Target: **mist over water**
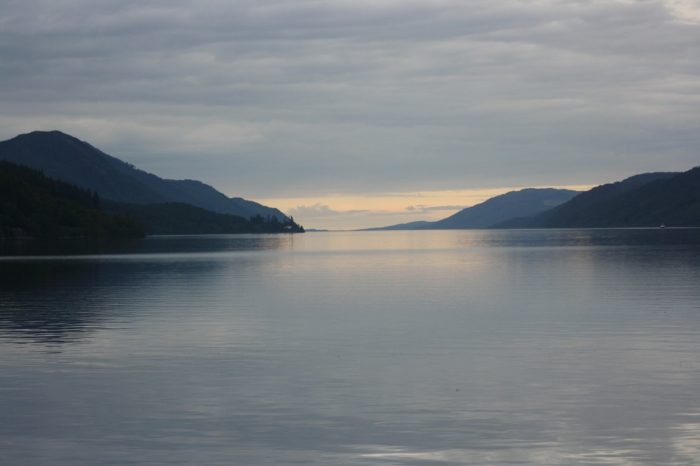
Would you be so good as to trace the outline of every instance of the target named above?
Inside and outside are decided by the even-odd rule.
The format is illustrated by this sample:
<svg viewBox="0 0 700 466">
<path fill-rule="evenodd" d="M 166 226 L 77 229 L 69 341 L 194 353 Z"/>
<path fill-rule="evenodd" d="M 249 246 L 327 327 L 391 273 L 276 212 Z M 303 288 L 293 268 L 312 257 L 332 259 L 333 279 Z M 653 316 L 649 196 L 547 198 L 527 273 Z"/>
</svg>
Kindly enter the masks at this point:
<svg viewBox="0 0 700 466">
<path fill-rule="evenodd" d="M 648 230 L 435 231 L 326 233 L 271 235 L 152 237 L 137 243 L 71 246 L 82 255 L 60 255 L 66 245 L 14 245 L 5 249 L 0 268 L 0 465 L 180 464 L 321 465 L 495 465 L 512 464 L 555 465 L 688 465 L 700 456 L 700 230 Z"/>
</svg>

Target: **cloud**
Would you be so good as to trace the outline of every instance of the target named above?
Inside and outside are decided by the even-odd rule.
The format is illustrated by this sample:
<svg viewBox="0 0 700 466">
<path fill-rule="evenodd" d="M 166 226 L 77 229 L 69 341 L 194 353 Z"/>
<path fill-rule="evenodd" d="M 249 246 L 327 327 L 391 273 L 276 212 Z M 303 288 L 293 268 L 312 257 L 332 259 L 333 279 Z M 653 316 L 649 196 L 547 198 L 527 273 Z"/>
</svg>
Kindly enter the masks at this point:
<svg viewBox="0 0 700 466">
<path fill-rule="evenodd" d="M 340 216 L 360 214 L 364 214 L 370 211 L 359 209 L 355 210 L 335 210 L 324 204 L 317 203 L 313 205 L 301 205 L 288 210 L 290 215 L 297 216 L 302 216 L 306 218 L 325 217 Z"/>
<path fill-rule="evenodd" d="M 361 209 L 352 209 L 346 210 L 334 209 L 325 204 L 318 203 L 311 205 L 301 205 L 288 209 L 288 213 L 292 215 L 306 218 L 315 217 L 322 217 L 345 216 L 361 214 L 364 216 L 379 216 L 386 217 L 400 215 L 405 215 L 406 211 L 412 214 L 430 213 L 448 211 L 456 211 L 464 208 L 467 206 L 453 205 L 438 205 L 434 206 L 422 205 L 412 205 L 405 207 L 404 211 L 383 209 L 379 210 Z"/>
<path fill-rule="evenodd" d="M 425 213 L 429 212 L 452 211 L 456 211 L 464 209 L 469 206 L 459 205 L 438 205 L 434 206 L 422 205 L 410 205 L 404 210 L 412 212 L 420 212 Z"/>
<path fill-rule="evenodd" d="M 664 0 L 665 5 L 671 13 L 673 15 L 682 22 L 693 24 L 700 24 L 700 3 L 696 0 Z"/>
<path fill-rule="evenodd" d="M 395 192 L 558 184 L 594 184 L 649 170 L 679 170 L 698 164 L 700 62 L 692 59 L 700 50 L 700 30 L 695 23 L 698 3 L 687 0 L 642 1 L 488 0 L 339 0 L 326 2 L 254 0 L 153 1 L 119 0 L 4 0 L 0 18 L 0 139 L 37 128 L 66 130 L 138 166 L 170 177 L 202 179 L 233 195 L 256 197 L 300 197 L 311 191 L 323 193 Z"/>
</svg>

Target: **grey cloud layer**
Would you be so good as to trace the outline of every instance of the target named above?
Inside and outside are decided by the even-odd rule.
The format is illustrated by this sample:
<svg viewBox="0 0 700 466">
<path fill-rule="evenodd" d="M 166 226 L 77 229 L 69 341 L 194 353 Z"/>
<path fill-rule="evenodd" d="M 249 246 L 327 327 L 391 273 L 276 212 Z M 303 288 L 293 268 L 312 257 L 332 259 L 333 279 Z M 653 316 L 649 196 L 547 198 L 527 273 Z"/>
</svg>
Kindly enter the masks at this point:
<svg viewBox="0 0 700 466">
<path fill-rule="evenodd" d="M 4 138 L 33 128 L 64 129 L 146 169 L 170 176 L 201 178 L 231 192 L 249 196 L 310 195 L 334 192 L 425 190 L 472 187 L 591 183 L 650 169 L 682 169 L 700 163 L 700 78 L 700 30 L 693 1 L 428 1 L 167 1 L 93 0 L 35 1 L 0 1 L 0 127 Z"/>
</svg>

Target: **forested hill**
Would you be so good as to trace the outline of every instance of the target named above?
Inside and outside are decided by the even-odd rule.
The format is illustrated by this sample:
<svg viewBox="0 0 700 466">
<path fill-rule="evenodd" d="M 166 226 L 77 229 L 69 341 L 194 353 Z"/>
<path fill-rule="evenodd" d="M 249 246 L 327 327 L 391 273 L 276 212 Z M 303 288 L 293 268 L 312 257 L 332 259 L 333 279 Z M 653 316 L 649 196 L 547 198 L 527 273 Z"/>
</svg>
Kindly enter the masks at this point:
<svg viewBox="0 0 700 466">
<path fill-rule="evenodd" d="M 273 216 L 265 218 L 260 215 L 247 219 L 242 217 L 217 213 L 182 203 L 144 204 L 130 204 L 103 202 L 106 211 L 131 218 L 143 225 L 147 234 L 224 234 L 247 233 L 299 233 L 304 232 L 304 228 L 295 223 L 293 218 L 280 220 Z"/>
<path fill-rule="evenodd" d="M 185 203 L 215 212 L 249 218 L 259 215 L 265 218 L 276 217 L 281 221 L 288 218 L 279 210 L 237 197 L 230 198 L 207 184 L 194 180 L 168 180 L 144 171 L 103 152 L 89 144 L 70 135 L 57 131 L 35 131 L 0 142 L 0 159 L 40 170 L 48 176 L 98 193 L 102 198 L 118 202 L 141 204 L 166 203 Z"/>
<path fill-rule="evenodd" d="M 18 165 L 0 161 L 0 237 L 64 238 L 71 237 L 99 238 L 104 237 L 138 237 L 147 234 L 205 234 L 228 233 L 293 233 L 304 232 L 303 228 L 291 219 L 280 220 L 274 216 L 265 217 L 257 215 L 249 219 L 237 216 L 216 213 L 182 203 L 151 204 L 147 205 L 117 203 L 102 199 L 94 192 L 82 189 L 67 183 L 49 178 L 39 171 Z"/>
<path fill-rule="evenodd" d="M 0 237 L 23 237 L 46 238 L 81 237 L 93 238 L 108 237 L 143 237 L 144 231 L 141 225 L 132 220 L 100 211 L 100 201 L 96 193 L 81 189 L 67 183 L 48 178 L 38 171 L 9 163 L 0 161 Z"/>
<path fill-rule="evenodd" d="M 508 221 L 499 226 L 510 228 L 576 228 L 599 227 L 655 227 L 660 225 L 686 227 L 691 226 L 700 226 L 700 166 L 683 173 L 649 173 L 632 177 L 619 182 L 599 186 L 576 197 L 560 206 L 536 216 Z"/>
</svg>

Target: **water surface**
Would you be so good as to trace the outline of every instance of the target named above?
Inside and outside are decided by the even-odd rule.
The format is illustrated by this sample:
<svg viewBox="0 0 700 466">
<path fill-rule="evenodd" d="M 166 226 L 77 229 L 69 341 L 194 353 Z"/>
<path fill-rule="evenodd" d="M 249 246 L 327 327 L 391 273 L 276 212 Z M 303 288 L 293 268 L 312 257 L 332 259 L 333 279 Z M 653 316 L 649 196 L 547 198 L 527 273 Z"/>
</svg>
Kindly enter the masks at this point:
<svg viewBox="0 0 700 466">
<path fill-rule="evenodd" d="M 594 465 L 696 465 L 700 450 L 700 230 L 658 230 L 420 231 L 181 237 L 154 237 L 128 244 L 70 245 L 72 255 L 63 255 L 66 245 L 6 244 L 0 272 L 0 465 L 182 464 L 239 465 Z"/>
</svg>

